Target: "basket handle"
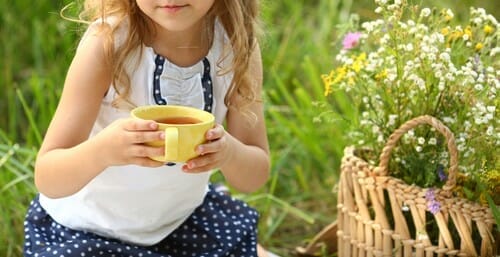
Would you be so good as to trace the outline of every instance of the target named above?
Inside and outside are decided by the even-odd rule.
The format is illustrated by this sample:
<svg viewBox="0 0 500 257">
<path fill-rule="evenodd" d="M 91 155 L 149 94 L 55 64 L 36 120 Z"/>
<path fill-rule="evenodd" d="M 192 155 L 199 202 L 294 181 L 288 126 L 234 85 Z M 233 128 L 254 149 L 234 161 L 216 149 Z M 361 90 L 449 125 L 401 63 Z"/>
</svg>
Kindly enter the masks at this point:
<svg viewBox="0 0 500 257">
<path fill-rule="evenodd" d="M 424 124 L 430 125 L 443 134 L 447 142 L 447 146 L 450 156 L 450 164 L 448 172 L 448 177 L 446 182 L 442 189 L 449 192 L 456 186 L 456 175 L 458 168 L 458 152 L 453 134 L 440 120 L 428 115 L 422 115 L 424 116 L 419 116 L 408 121 L 403 124 L 391 134 L 383 149 L 379 159 L 380 159 L 380 163 L 374 170 L 377 175 L 385 176 L 388 172 L 388 166 L 392 149 L 395 147 L 400 137 L 411 129 L 419 125 Z"/>
</svg>

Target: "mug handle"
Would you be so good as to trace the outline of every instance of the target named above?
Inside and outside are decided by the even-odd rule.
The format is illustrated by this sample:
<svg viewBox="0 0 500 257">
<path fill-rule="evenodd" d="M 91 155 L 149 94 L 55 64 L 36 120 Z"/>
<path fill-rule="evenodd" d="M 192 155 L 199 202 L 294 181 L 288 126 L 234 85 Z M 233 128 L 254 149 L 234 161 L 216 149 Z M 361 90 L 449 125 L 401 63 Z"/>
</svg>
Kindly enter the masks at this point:
<svg viewBox="0 0 500 257">
<path fill-rule="evenodd" d="M 178 157 L 178 129 L 175 127 L 167 127 L 165 130 L 165 151 L 166 161 L 176 161 Z"/>
</svg>

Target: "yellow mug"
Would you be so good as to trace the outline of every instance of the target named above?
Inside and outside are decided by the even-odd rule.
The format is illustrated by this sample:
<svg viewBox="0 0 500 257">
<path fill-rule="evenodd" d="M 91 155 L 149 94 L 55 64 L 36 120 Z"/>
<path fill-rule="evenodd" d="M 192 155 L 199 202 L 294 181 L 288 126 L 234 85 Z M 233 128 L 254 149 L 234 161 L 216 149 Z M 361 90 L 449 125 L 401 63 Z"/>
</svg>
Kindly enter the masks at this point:
<svg viewBox="0 0 500 257">
<path fill-rule="evenodd" d="M 171 105 L 149 105 L 137 107 L 131 111 L 131 116 L 135 118 L 146 120 L 155 120 L 159 126 L 158 130 L 164 130 L 165 134 L 165 140 L 148 142 L 147 144 L 153 146 L 165 146 L 165 152 L 164 156 L 150 156 L 151 159 L 164 162 L 184 162 L 197 156 L 195 148 L 206 141 L 206 132 L 210 129 L 214 127 L 215 118 L 211 113 L 198 109 L 190 107 Z"/>
</svg>

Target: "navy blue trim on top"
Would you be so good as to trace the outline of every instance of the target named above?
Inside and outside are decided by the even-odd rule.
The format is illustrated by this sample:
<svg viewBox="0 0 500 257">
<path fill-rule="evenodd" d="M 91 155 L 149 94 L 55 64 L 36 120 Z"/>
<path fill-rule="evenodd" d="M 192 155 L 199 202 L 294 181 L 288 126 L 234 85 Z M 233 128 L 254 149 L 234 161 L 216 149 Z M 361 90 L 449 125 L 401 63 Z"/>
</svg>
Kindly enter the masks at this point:
<svg viewBox="0 0 500 257">
<path fill-rule="evenodd" d="M 205 106 L 204 105 L 204 110 L 211 113 L 212 112 L 213 100 L 213 85 L 210 74 L 210 64 L 207 58 L 203 59 L 204 68 L 204 72 L 202 78 L 201 78 L 204 96 Z"/>
<path fill-rule="evenodd" d="M 210 74 L 210 63 L 207 58 L 202 59 L 203 65 L 203 74 L 201 78 L 201 81 L 204 99 L 204 110 L 211 113 L 213 110 L 213 83 Z M 167 100 L 162 97 L 160 83 L 160 79 L 163 72 L 165 62 L 165 58 L 160 55 L 156 55 L 155 61 L 155 65 L 153 85 L 153 96 L 156 104 L 161 105 L 167 105 Z"/>
<path fill-rule="evenodd" d="M 163 98 L 161 94 L 160 82 L 160 78 L 163 71 L 165 60 L 165 58 L 160 55 L 157 55 L 155 59 L 155 67 L 153 85 L 153 94 L 156 104 L 161 105 L 166 105 L 167 103 L 166 99 Z"/>
</svg>

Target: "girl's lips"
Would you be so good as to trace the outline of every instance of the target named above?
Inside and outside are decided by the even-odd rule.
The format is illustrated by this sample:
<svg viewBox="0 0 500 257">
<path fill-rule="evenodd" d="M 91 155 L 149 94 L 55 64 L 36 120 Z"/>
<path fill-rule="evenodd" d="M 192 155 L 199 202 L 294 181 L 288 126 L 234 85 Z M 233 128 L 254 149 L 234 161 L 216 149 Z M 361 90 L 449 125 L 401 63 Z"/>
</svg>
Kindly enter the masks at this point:
<svg viewBox="0 0 500 257">
<path fill-rule="evenodd" d="M 187 5 L 167 5 L 162 7 L 160 7 L 168 12 L 174 13 L 185 7 L 189 6 Z"/>
</svg>

